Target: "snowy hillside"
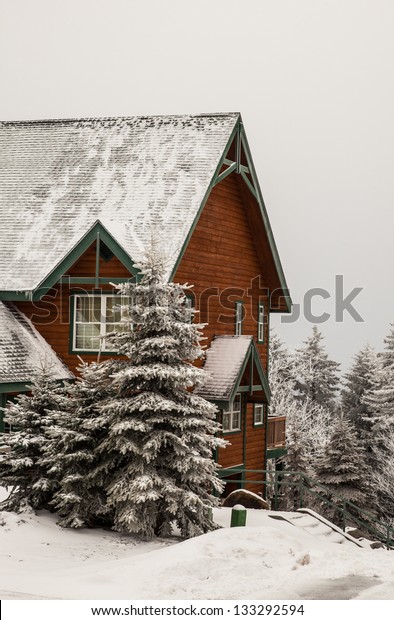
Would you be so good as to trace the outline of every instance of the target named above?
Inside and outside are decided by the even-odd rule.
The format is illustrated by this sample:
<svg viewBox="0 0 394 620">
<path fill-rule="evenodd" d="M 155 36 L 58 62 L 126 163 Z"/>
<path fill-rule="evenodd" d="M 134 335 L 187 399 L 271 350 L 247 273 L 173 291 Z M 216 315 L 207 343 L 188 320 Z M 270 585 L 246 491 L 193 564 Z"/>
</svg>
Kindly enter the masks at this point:
<svg viewBox="0 0 394 620">
<path fill-rule="evenodd" d="M 45 512 L 37 516 L 0 513 L 0 564 L 1 568 L 0 595 L 2 599 L 46 598 L 71 599 L 262 599 L 392 599 L 394 595 L 394 553 L 382 549 L 374 550 L 331 543 L 285 522 L 272 519 L 266 511 L 248 510 L 247 528 L 228 528 L 231 510 L 222 508 L 215 511 L 215 518 L 223 529 L 180 543 L 176 538 L 166 541 L 142 543 L 136 538 L 102 530 L 61 530 L 56 524 L 56 517 Z"/>
</svg>

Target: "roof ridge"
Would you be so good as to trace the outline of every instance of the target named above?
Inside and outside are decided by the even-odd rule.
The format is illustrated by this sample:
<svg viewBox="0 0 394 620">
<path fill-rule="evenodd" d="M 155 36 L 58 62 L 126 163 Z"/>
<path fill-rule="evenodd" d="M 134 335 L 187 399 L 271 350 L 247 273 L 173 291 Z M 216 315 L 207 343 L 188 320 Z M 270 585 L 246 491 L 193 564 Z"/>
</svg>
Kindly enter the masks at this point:
<svg viewBox="0 0 394 620">
<path fill-rule="evenodd" d="M 57 124 L 86 122 L 99 121 L 128 121 L 138 119 L 158 119 L 171 118 L 175 119 L 188 118 L 197 118 L 236 117 L 240 116 L 240 112 L 216 112 L 214 113 L 202 113 L 168 114 L 124 116 L 107 116 L 75 117 L 61 118 L 57 117 L 52 119 L 48 118 L 42 119 L 7 120 L 0 120 L 0 125 L 15 125 L 48 124 Z"/>
</svg>

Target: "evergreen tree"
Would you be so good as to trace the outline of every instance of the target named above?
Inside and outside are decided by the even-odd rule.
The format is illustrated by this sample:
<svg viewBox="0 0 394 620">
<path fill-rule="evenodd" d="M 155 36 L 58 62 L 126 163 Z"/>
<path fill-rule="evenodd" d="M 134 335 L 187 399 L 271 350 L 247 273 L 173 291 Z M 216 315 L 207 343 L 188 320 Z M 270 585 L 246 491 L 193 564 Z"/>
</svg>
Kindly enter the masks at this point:
<svg viewBox="0 0 394 620">
<path fill-rule="evenodd" d="M 269 378 L 271 397 L 269 408 L 269 415 L 275 417 L 282 416 L 286 416 L 289 408 L 289 401 L 292 402 L 294 398 L 295 388 L 294 365 L 293 359 L 289 352 L 284 345 L 278 334 L 273 330 L 271 330 L 269 348 Z"/>
<path fill-rule="evenodd" d="M 192 310 L 187 307 L 185 293 L 188 287 L 164 281 L 165 267 L 161 258 L 153 250 L 140 264 L 142 278 L 140 283 L 127 283 L 118 287 L 121 295 L 130 298 L 131 304 L 123 310 L 125 330 L 109 337 L 113 348 L 128 359 L 115 361 L 109 388 L 112 395 L 99 408 L 108 425 L 107 435 L 98 446 L 99 461 L 91 474 L 91 482 L 106 480 L 109 506 L 114 510 L 114 529 L 139 534 L 147 538 L 157 535 L 168 536 L 171 532 L 172 523 L 176 522 L 183 537 L 189 537 L 209 531 L 215 527 L 209 516 L 209 508 L 218 502 L 212 493 L 222 491 L 212 456 L 215 449 L 226 444 L 216 436 L 221 427 L 216 423 L 216 407 L 191 392 L 191 388 L 202 383 L 205 372 L 191 364 L 195 359 L 202 356 L 200 326 L 191 321 Z"/>
<path fill-rule="evenodd" d="M 368 465 L 372 465 L 373 461 L 372 447 L 373 443 L 371 432 L 373 423 L 373 411 L 367 400 L 370 396 L 376 385 L 378 367 L 378 358 L 376 352 L 370 345 L 366 345 L 355 357 L 354 364 L 345 376 L 345 387 L 342 393 L 342 399 L 341 401 L 343 414 L 353 423 L 359 437 L 362 441 L 366 450 L 366 457 Z"/>
<path fill-rule="evenodd" d="M 305 346 L 297 350 L 295 358 L 295 365 L 297 376 L 296 386 L 300 400 L 304 400 L 308 398 L 310 402 L 316 403 L 332 411 L 335 409 L 335 399 L 339 384 L 338 372 L 339 368 L 339 364 L 329 359 L 322 341 L 324 337 L 314 324 L 311 336 L 304 343 Z"/>
<path fill-rule="evenodd" d="M 269 373 L 271 396 L 271 401 L 269 411 L 271 415 L 286 417 L 286 439 L 287 455 L 280 460 L 284 463 L 286 472 L 298 472 L 313 476 L 316 460 L 325 450 L 331 430 L 331 413 L 324 407 L 306 397 L 302 401 L 297 397 L 294 359 L 286 349 L 278 336 L 274 333 L 271 339 Z M 293 510 L 299 507 L 300 497 L 298 487 L 285 484 L 281 490 L 282 496 L 281 505 L 284 509 Z M 283 480 L 296 484 L 299 480 L 299 475 L 285 474 Z M 306 360 L 298 360 L 298 374 L 302 371 Z"/>
<path fill-rule="evenodd" d="M 372 471 L 372 481 L 377 498 L 376 504 L 378 515 L 387 523 L 394 524 L 394 426 L 391 426 L 385 436 L 384 441 L 385 450 L 376 451 L 376 466 Z"/>
<path fill-rule="evenodd" d="M 5 411 L 5 420 L 11 425 L 12 431 L 6 440 L 11 450 L 1 457 L 0 464 L 0 485 L 11 488 L 10 496 L 1 504 L 1 509 L 18 512 L 28 509 L 36 510 L 48 507 L 58 487 L 57 476 L 49 472 L 44 460 L 50 439 L 49 432 L 54 423 L 54 416 L 59 407 L 63 406 L 65 398 L 63 385 L 53 379 L 51 371 L 46 368 L 41 368 L 32 381 L 31 395 L 20 394 L 14 403 L 10 402 Z"/>
<path fill-rule="evenodd" d="M 294 415 L 289 416 L 286 422 L 286 443 L 287 451 L 285 459 L 285 467 L 288 472 L 296 472 L 306 474 L 310 474 L 310 459 L 309 446 L 306 440 L 303 424 L 303 418 L 299 411 L 300 405 L 295 403 L 296 410 Z M 299 475 L 288 473 L 284 478 L 285 482 L 289 483 L 283 487 L 284 498 L 283 502 L 283 509 L 288 510 L 297 510 L 300 506 L 300 490 L 297 483 L 299 482 Z"/>
<path fill-rule="evenodd" d="M 343 499 L 363 507 L 370 496 L 370 491 L 368 487 L 368 476 L 365 464 L 365 451 L 358 438 L 355 430 L 351 423 L 344 416 L 340 416 L 335 421 L 329 443 L 325 452 L 318 461 L 316 471 L 318 481 L 327 487 L 330 491 L 339 495 Z M 341 524 L 341 515 L 336 509 L 331 518 L 336 523 Z M 335 504 L 340 505 L 342 501 L 334 496 L 331 501 Z M 328 510 L 324 505 L 321 510 Z"/>
<path fill-rule="evenodd" d="M 80 378 L 68 388 L 69 399 L 67 410 L 59 412 L 56 425 L 50 433 L 51 437 L 50 450 L 46 453 L 45 463 L 51 472 L 55 472 L 59 482 L 59 488 L 54 497 L 52 504 L 62 518 L 58 524 L 63 527 L 80 527 L 111 523 L 113 513 L 108 505 L 105 489 L 105 476 L 99 479 L 91 474 L 98 462 L 97 447 L 109 430 L 105 415 L 98 408 L 109 396 L 109 377 L 114 363 L 113 359 L 100 363 L 82 363 L 79 368 Z"/>
<path fill-rule="evenodd" d="M 345 386 L 342 392 L 341 399 L 342 409 L 346 416 L 355 426 L 357 431 L 360 433 L 364 430 L 369 430 L 369 425 L 365 418 L 369 419 L 371 413 L 363 398 L 373 389 L 378 365 L 377 355 L 374 349 L 368 344 L 355 356 L 354 363 L 348 373 L 345 374 Z"/>
<path fill-rule="evenodd" d="M 363 396 L 362 401 L 371 413 L 370 417 L 371 441 L 371 451 L 384 450 L 385 438 L 386 434 L 394 425 L 394 327 L 391 326 L 390 334 L 385 338 L 385 349 L 379 356 L 379 366 L 376 373 L 372 388 Z"/>
</svg>

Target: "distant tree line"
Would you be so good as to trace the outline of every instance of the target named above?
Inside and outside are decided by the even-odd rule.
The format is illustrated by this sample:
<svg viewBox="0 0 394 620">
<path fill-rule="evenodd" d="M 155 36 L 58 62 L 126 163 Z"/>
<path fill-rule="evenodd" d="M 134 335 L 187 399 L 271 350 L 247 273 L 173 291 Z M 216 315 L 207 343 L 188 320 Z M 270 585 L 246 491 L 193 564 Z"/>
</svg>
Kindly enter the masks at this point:
<svg viewBox="0 0 394 620">
<path fill-rule="evenodd" d="M 329 359 L 321 333 L 315 325 L 311 335 L 300 348 L 293 352 L 288 351 L 276 333 L 272 333 L 270 348 L 270 380 L 272 395 L 270 414 L 287 416 L 287 454 L 284 460 L 287 471 L 300 471 L 310 476 L 337 494 L 389 523 L 394 523 L 394 330 L 393 325 L 384 341 L 384 350 L 378 353 L 368 344 L 355 356 L 352 366 L 341 381 L 339 377 L 339 364 Z M 288 489 L 285 495 L 284 504 L 287 509 L 297 508 L 298 499 L 297 490 Z M 337 513 L 326 515 L 339 522 Z"/>
</svg>

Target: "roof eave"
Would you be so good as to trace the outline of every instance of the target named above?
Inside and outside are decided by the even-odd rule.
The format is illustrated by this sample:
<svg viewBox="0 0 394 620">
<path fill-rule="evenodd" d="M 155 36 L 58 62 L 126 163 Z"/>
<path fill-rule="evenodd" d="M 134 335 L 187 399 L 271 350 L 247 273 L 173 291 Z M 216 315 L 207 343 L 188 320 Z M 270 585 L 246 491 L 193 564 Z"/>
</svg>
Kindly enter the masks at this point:
<svg viewBox="0 0 394 620">
<path fill-rule="evenodd" d="M 124 249 L 105 227 L 100 220 L 96 220 L 92 226 L 88 230 L 62 259 L 34 289 L 15 291 L 0 290 L 0 300 L 7 301 L 14 301 L 39 300 L 54 286 L 67 271 L 97 239 L 97 235 L 105 243 L 114 254 L 130 272 L 133 276 L 137 275 L 138 271 L 135 267 L 132 259 Z"/>
</svg>

